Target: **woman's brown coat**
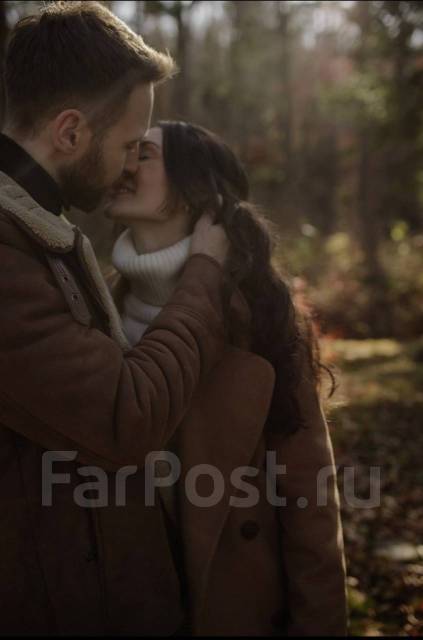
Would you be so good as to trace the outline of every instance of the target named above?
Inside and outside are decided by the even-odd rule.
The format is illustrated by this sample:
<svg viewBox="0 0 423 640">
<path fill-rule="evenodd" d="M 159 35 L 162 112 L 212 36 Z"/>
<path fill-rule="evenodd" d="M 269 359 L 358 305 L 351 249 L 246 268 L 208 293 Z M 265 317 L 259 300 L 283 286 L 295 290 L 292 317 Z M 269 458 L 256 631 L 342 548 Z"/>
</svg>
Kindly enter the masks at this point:
<svg viewBox="0 0 423 640">
<path fill-rule="evenodd" d="M 231 304 L 236 311 L 240 329 L 221 360 L 196 390 L 190 408 L 173 438 L 171 450 L 176 451 L 181 463 L 181 474 L 177 486 L 177 510 L 163 488 L 164 507 L 182 535 L 194 634 L 201 635 L 345 635 L 347 626 L 346 575 L 339 497 L 331 438 L 320 400 L 307 363 L 297 392 L 306 427 L 289 436 L 266 434 L 265 426 L 274 384 L 274 371 L 267 361 L 249 351 L 251 314 L 243 296 L 238 291 Z M 223 478 L 224 495 L 212 506 L 197 506 L 188 498 L 185 481 L 187 474 L 198 465 L 210 465 L 217 471 L 212 481 L 210 467 L 196 479 L 195 495 L 210 496 L 219 489 Z M 272 506 L 266 498 L 266 454 L 274 457 L 274 464 L 286 466 L 286 472 L 277 476 L 277 495 L 286 498 L 286 506 Z M 255 488 L 259 498 L 253 506 L 236 506 L 236 497 L 246 498 L 238 480 L 237 489 L 231 479 L 234 469 L 246 469 L 244 480 Z M 111 286 L 119 309 L 127 287 L 126 281 L 118 279 Z"/>
</svg>

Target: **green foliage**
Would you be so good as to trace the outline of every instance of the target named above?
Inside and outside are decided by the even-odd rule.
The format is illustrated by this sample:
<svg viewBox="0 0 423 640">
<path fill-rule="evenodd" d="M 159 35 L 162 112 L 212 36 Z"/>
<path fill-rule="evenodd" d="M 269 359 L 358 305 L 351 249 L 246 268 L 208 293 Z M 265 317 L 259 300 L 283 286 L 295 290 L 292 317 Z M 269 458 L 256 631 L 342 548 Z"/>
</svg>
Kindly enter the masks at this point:
<svg viewBox="0 0 423 640">
<path fill-rule="evenodd" d="M 281 240 L 276 259 L 307 284 L 322 330 L 350 337 L 388 336 L 411 337 L 420 332 L 422 284 L 421 240 L 423 229 L 423 173 L 420 159 L 423 153 L 422 98 L 423 83 L 421 33 L 422 3 L 382 1 L 358 2 L 176 2 L 106 3 L 118 13 L 125 3 L 128 21 L 154 46 L 171 49 L 182 69 L 175 79 L 157 89 L 155 118 L 187 118 L 217 131 L 239 154 L 251 178 L 253 196 L 279 227 Z M 111 230 L 84 217 L 79 222 L 105 258 L 111 244 Z M 41 3 L 11 1 L 0 5 L 8 9 L 9 25 Z M 135 9 L 132 23 L 129 8 Z"/>
<path fill-rule="evenodd" d="M 337 232 L 325 238 L 318 234 L 283 239 L 276 255 L 276 261 L 293 276 L 300 276 L 307 287 L 307 294 L 316 315 L 316 320 L 322 332 L 349 338 L 366 338 L 386 336 L 408 339 L 420 335 L 423 324 L 423 235 L 409 235 L 407 223 L 398 220 L 391 228 L 391 238 L 380 245 L 380 257 L 385 277 L 383 291 L 378 283 L 369 278 L 361 250 L 350 233 Z M 376 317 L 378 324 L 373 322 Z"/>
<path fill-rule="evenodd" d="M 322 106 L 328 114 L 335 110 L 339 119 L 358 124 L 364 119 L 374 124 L 385 124 L 388 120 L 388 109 L 389 87 L 388 82 L 373 71 L 364 73 L 354 72 L 339 85 L 322 93 Z"/>
</svg>

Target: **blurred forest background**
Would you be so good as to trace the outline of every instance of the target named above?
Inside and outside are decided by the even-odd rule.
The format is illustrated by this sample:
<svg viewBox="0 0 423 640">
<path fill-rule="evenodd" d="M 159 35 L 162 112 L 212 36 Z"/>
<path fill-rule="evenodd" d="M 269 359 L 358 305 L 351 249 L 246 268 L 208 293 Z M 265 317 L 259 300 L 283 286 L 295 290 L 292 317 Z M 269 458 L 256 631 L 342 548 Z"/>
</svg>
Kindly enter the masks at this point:
<svg viewBox="0 0 423 640">
<path fill-rule="evenodd" d="M 371 489 L 369 466 L 376 465 L 381 468 L 380 500 L 377 508 L 352 508 L 344 499 L 342 508 L 347 555 L 352 634 L 370 635 L 423 635 L 423 431 L 423 208 L 423 3 L 399 1 L 193 1 L 104 2 L 107 6 L 156 48 L 171 50 L 181 70 L 177 77 L 157 90 L 155 118 L 183 119 L 200 123 L 221 134 L 239 153 L 251 178 L 254 197 L 280 229 L 280 240 L 275 258 L 288 271 L 297 302 L 310 306 L 321 338 L 322 354 L 338 377 L 338 389 L 326 411 L 334 441 L 341 493 L 345 466 L 353 466 L 356 473 L 355 493 L 365 499 Z M 75 213 L 74 219 L 92 239 L 102 262 L 107 262 L 112 240 L 110 224 L 101 217 Z M 0 49 L 3 53 L 11 27 L 21 16 L 37 10 L 41 2 L 0 2 Z"/>
</svg>

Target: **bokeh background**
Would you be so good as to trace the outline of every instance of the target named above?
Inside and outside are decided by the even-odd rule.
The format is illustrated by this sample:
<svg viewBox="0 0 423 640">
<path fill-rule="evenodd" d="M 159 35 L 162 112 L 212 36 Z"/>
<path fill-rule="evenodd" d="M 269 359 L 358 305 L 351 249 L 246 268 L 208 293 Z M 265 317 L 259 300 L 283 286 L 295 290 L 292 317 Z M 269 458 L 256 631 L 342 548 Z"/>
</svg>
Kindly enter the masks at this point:
<svg viewBox="0 0 423 640">
<path fill-rule="evenodd" d="M 297 302 L 309 306 L 320 337 L 323 360 L 335 374 L 339 388 L 325 406 L 335 448 L 347 558 L 351 633 L 358 635 L 423 635 L 423 216 L 423 124 L 423 2 L 385 1 L 268 1 L 104 2 L 151 45 L 171 51 L 181 70 L 176 78 L 158 89 L 154 117 L 195 121 L 217 132 L 238 151 L 251 178 L 253 196 L 279 228 L 280 240 L 275 258 L 287 271 Z M 112 226 L 100 215 L 87 216 L 77 211 L 71 216 L 92 239 L 102 264 L 107 266 L 112 240 Z M 15 22 L 45 2 L 0 2 L 0 57 Z M 345 468 L 354 468 L 354 496 L 364 501 L 361 507 L 351 505 L 344 492 Z M 371 466 L 380 468 L 380 484 L 371 478 Z M 364 509 L 364 504 L 376 495 L 376 506 Z"/>
</svg>

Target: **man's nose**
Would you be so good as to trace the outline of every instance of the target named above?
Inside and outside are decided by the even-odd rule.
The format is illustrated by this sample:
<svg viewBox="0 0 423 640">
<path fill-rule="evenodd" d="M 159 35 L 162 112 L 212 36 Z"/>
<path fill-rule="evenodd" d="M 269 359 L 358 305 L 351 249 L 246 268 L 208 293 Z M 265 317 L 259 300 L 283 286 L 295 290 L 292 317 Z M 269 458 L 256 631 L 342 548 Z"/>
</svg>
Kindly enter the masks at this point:
<svg viewBox="0 0 423 640">
<path fill-rule="evenodd" d="M 126 159 L 124 167 L 124 171 L 129 173 L 134 176 L 138 168 L 139 162 L 139 148 L 137 144 L 136 150 L 132 150 L 127 153 Z"/>
</svg>

